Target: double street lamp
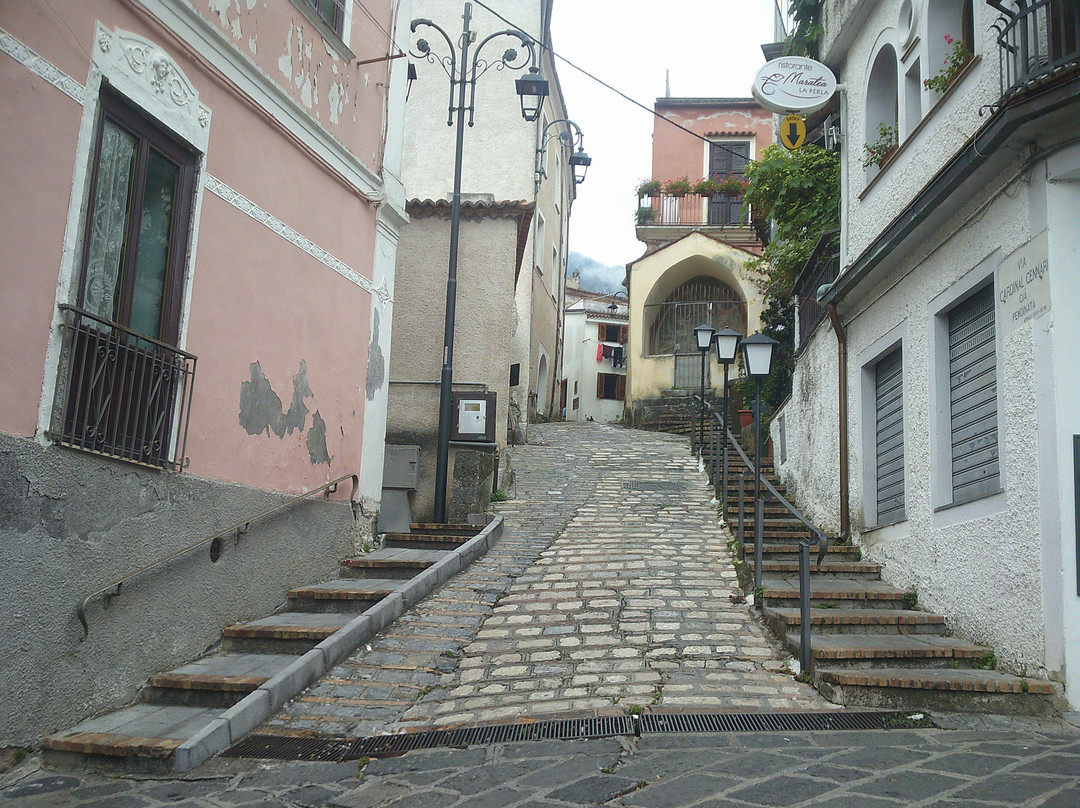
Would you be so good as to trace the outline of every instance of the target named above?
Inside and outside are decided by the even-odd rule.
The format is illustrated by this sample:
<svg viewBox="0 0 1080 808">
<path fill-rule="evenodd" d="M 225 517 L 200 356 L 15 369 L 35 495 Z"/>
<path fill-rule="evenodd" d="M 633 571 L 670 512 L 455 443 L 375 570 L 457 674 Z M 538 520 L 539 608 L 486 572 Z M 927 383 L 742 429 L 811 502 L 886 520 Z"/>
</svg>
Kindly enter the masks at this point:
<svg viewBox="0 0 1080 808">
<path fill-rule="evenodd" d="M 758 332 L 743 340 L 741 346 L 746 373 L 755 383 L 755 396 L 753 414 L 754 428 L 755 476 L 754 499 L 755 511 L 754 588 L 761 586 L 762 545 L 763 531 L 763 503 L 761 499 L 761 460 L 762 448 L 760 430 L 760 413 L 761 409 L 760 390 L 761 381 L 769 375 L 774 351 L 778 341 Z"/>
<path fill-rule="evenodd" d="M 539 118 L 544 99 L 548 94 L 548 83 L 540 74 L 536 44 L 528 34 L 513 27 L 490 34 L 469 54 L 476 34 L 470 30 L 472 3 L 465 2 L 462 33 L 456 43 L 444 29 L 429 19 L 413 19 L 410 30 L 415 34 L 419 28 L 429 28 L 441 35 L 446 44 L 447 56 L 436 56 L 427 40 L 417 38 L 412 51 L 413 56 L 441 66 L 451 80 L 447 125 L 457 125 L 444 331 L 443 363 L 441 376 L 434 512 L 434 522 L 446 523 L 446 494 L 452 412 L 451 399 L 458 254 L 460 227 L 462 161 L 466 112 L 469 126 L 473 126 L 476 80 L 491 68 L 521 70 L 528 64 L 528 72 L 517 79 L 515 84 L 524 120 L 534 122 Z M 525 54 L 510 46 L 500 56 L 489 61 L 479 57 L 486 44 L 500 36 L 517 40 Z"/>
</svg>

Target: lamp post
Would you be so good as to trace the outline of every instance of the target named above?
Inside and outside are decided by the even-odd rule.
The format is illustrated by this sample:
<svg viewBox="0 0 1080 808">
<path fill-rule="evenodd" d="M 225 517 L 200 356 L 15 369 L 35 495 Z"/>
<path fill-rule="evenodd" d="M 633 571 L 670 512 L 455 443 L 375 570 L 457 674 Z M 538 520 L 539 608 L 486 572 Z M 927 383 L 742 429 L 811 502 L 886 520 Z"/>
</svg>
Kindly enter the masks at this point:
<svg viewBox="0 0 1080 808">
<path fill-rule="evenodd" d="M 582 184 L 593 159 L 583 150 L 583 135 L 579 126 L 573 121 L 569 119 L 558 119 L 548 123 L 541 135 L 540 146 L 537 150 L 537 159 L 535 175 L 537 187 L 545 175 L 544 164 L 548 142 L 556 138 L 561 144 L 570 148 L 571 152 L 568 162 L 572 169 L 575 186 Z M 570 129 L 561 131 L 548 135 L 548 130 L 560 124 L 566 124 Z M 572 150 L 576 144 L 577 151 Z"/>
<path fill-rule="evenodd" d="M 434 522 L 446 523 L 446 494 L 450 428 L 452 419 L 451 402 L 453 356 L 461 198 L 461 183 L 465 117 L 467 111 L 469 127 L 473 125 L 476 80 L 491 68 L 519 70 L 530 64 L 529 72 L 516 80 L 516 91 L 520 98 L 522 117 L 531 123 L 539 118 L 543 100 L 548 95 L 548 83 L 540 76 L 534 40 L 527 34 L 513 27 L 488 35 L 474 49 L 470 63 L 470 46 L 475 39 L 470 27 L 472 4 L 467 1 L 464 5 L 462 33 L 456 45 L 444 29 L 429 19 L 413 19 L 410 30 L 415 34 L 420 27 L 427 27 L 441 35 L 447 46 L 448 55 L 439 57 L 434 54 L 429 43 L 421 38 L 416 41 L 412 55 L 440 65 L 450 78 L 450 93 L 447 126 L 454 125 L 455 112 L 457 117 L 454 175 L 445 313 L 443 361 L 440 383 L 440 399 L 434 511 Z M 500 57 L 490 61 L 479 58 L 484 46 L 492 40 L 504 36 L 515 38 L 527 53 L 527 59 L 514 48 L 507 48 Z"/>
<path fill-rule="evenodd" d="M 722 467 L 721 481 L 722 499 L 724 503 L 724 520 L 726 520 L 728 489 L 728 433 L 729 403 L 728 397 L 729 367 L 734 362 L 742 335 L 728 326 L 714 333 L 713 344 L 717 360 L 723 367 L 724 372 L 723 383 Z"/>
<path fill-rule="evenodd" d="M 715 332 L 711 324 L 705 323 L 695 328 L 694 333 L 698 349 L 701 354 L 701 372 L 698 447 L 699 458 L 702 454 L 702 448 L 704 440 L 705 392 L 705 381 L 707 357 Z"/>
<path fill-rule="evenodd" d="M 760 493 L 761 483 L 760 382 L 770 374 L 773 352 L 778 342 L 760 332 L 744 339 L 741 344 L 747 376 L 755 381 L 754 419 L 755 483 L 754 493 L 755 511 L 755 557 L 754 580 L 755 589 L 761 585 L 762 548 L 763 530 L 763 504 Z"/>
</svg>

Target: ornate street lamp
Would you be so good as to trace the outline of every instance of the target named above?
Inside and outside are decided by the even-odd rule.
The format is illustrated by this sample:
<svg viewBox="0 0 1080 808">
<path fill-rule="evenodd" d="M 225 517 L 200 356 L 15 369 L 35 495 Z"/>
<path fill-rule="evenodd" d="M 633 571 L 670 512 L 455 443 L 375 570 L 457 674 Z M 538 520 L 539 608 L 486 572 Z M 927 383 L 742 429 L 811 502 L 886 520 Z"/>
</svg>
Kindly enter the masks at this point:
<svg viewBox="0 0 1080 808">
<path fill-rule="evenodd" d="M 450 428 L 452 419 L 451 404 L 452 373 L 460 219 L 462 162 L 465 116 L 467 111 L 469 127 L 473 125 L 476 80 L 491 68 L 519 70 L 530 64 L 529 73 L 517 80 L 516 87 L 521 100 L 522 115 L 527 122 L 537 120 L 549 87 L 537 68 L 538 56 L 533 39 L 520 29 L 510 28 L 494 33 L 483 39 L 469 57 L 474 34 L 470 30 L 472 4 L 467 1 L 464 6 L 462 33 L 456 44 L 442 27 L 427 19 L 413 19 L 410 30 L 415 34 L 420 27 L 427 27 L 441 35 L 446 44 L 448 55 L 437 57 L 426 39 L 416 39 L 412 56 L 440 65 L 450 78 L 450 94 L 447 125 L 454 125 L 455 112 L 457 116 L 456 145 L 444 330 L 443 364 L 440 385 L 439 423 L 435 489 L 434 520 L 441 523 L 446 522 L 446 494 Z M 479 58 L 484 46 L 494 38 L 507 36 L 517 40 L 526 53 L 522 54 L 514 48 L 507 48 L 500 57 L 490 61 Z"/>
<path fill-rule="evenodd" d="M 701 374 L 700 397 L 698 442 L 698 452 L 701 457 L 704 440 L 705 392 L 705 379 L 708 353 L 712 343 L 715 331 L 711 324 L 705 323 L 695 328 L 694 332 L 697 346 L 701 356 Z"/>
<path fill-rule="evenodd" d="M 725 522 L 727 515 L 728 479 L 728 437 L 729 401 L 728 397 L 729 367 L 735 360 L 742 335 L 728 326 L 714 333 L 713 344 L 717 361 L 723 365 L 724 372 L 723 383 L 722 467 L 721 483 L 722 497 L 724 504 L 724 516 Z"/>
<path fill-rule="evenodd" d="M 593 160 L 583 149 L 583 135 L 578 125 L 570 119 L 558 119 L 548 123 L 541 135 L 540 146 L 537 150 L 537 157 L 535 175 L 537 187 L 545 175 L 545 160 L 548 142 L 552 140 L 558 140 L 560 144 L 572 149 L 576 144 L 577 152 L 572 151 L 568 161 L 573 173 L 575 185 L 580 185 L 584 180 L 588 168 Z M 570 128 L 549 135 L 548 130 L 560 124 L 565 124 Z"/>
<path fill-rule="evenodd" d="M 769 376 L 774 349 L 778 345 L 777 341 L 761 333 L 757 333 L 744 339 L 741 344 L 745 369 L 749 378 L 755 381 L 755 396 L 753 416 L 754 421 L 755 481 L 754 495 L 755 509 L 755 544 L 754 555 L 755 559 L 754 578 L 755 589 L 761 585 L 762 548 L 763 534 L 763 503 L 760 492 L 761 486 L 761 457 L 762 451 L 760 431 L 760 388 L 761 380 Z"/>
</svg>

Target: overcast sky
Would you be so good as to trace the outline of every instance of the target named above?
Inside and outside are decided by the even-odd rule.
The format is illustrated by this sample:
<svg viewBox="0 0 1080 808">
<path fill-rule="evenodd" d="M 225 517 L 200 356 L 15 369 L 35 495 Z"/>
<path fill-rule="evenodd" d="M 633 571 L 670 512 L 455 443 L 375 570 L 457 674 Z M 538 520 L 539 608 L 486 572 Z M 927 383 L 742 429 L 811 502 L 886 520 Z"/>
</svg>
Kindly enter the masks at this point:
<svg viewBox="0 0 1080 808">
<path fill-rule="evenodd" d="M 753 75 L 765 61 L 759 45 L 773 40 L 773 17 L 776 0 L 663 0 L 659 3 L 640 0 L 554 0 L 552 39 L 554 51 L 651 109 L 657 97 L 665 96 L 665 71 L 670 71 L 670 90 L 673 97 L 749 97 Z M 633 187 L 651 171 L 652 114 L 637 107 L 557 59 L 557 69 L 570 117 L 584 132 L 584 148 L 594 160 L 572 210 L 569 239 L 571 249 L 607 265 L 624 264 L 640 256 L 645 246 L 635 238 L 633 216 L 636 206 Z"/>
</svg>

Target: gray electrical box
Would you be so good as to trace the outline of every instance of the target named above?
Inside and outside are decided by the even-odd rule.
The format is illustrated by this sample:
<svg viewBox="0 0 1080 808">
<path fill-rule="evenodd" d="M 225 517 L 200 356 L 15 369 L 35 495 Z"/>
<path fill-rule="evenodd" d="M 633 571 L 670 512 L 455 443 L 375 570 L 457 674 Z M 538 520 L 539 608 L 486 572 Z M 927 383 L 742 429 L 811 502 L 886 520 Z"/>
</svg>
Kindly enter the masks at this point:
<svg viewBox="0 0 1080 808">
<path fill-rule="evenodd" d="M 419 459 L 420 447 L 407 445 L 385 445 L 384 470 L 382 488 L 387 489 L 414 490 L 418 487 L 419 475 Z"/>
<path fill-rule="evenodd" d="M 497 394 L 493 392 L 453 392 L 451 397 L 452 403 L 452 417 L 451 440 L 458 441 L 495 442 L 495 431 Z"/>
</svg>

